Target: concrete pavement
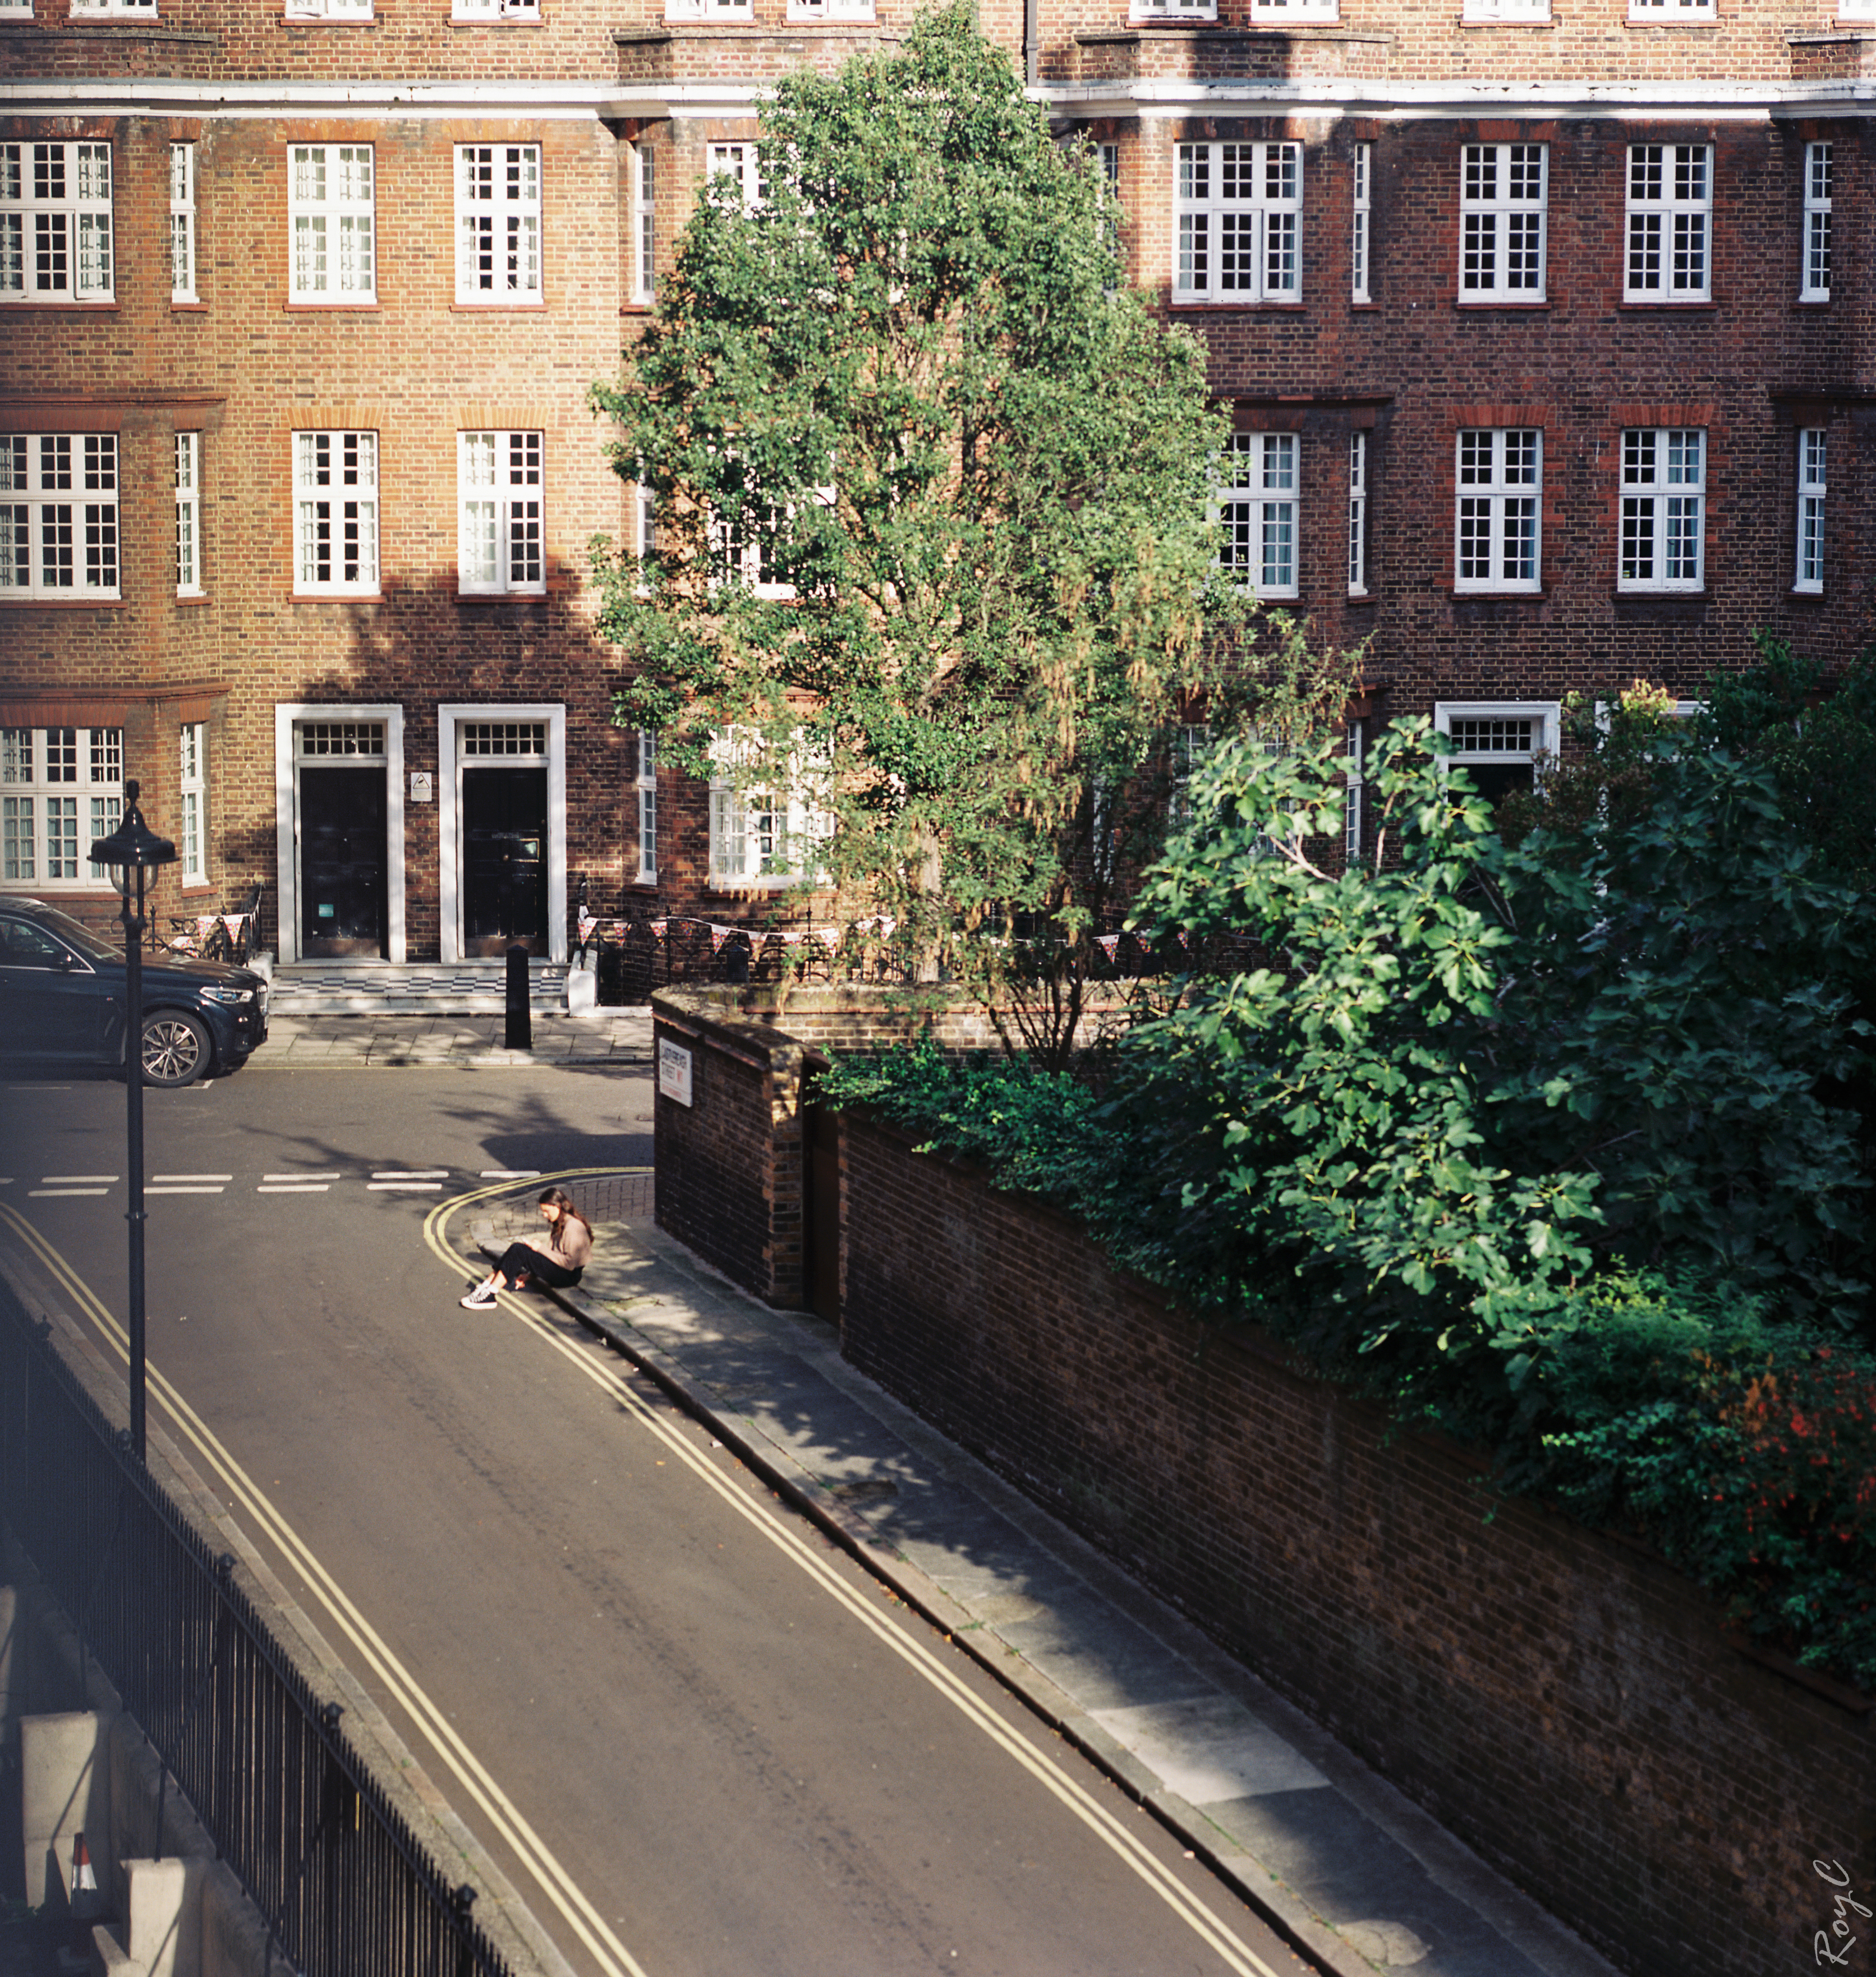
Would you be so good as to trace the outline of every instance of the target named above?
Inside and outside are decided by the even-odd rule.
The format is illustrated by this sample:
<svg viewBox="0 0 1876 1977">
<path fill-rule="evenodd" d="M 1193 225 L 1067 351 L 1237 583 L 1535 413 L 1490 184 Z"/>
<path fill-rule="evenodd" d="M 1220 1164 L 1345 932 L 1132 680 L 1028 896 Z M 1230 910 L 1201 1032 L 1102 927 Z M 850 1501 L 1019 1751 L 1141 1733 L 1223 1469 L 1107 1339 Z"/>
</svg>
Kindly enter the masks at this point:
<svg viewBox="0 0 1876 1977">
<path fill-rule="evenodd" d="M 269 1039 L 249 1061 L 249 1068 L 280 1069 L 352 1068 L 382 1065 L 514 1069 L 533 1064 L 607 1064 L 627 1068 L 650 1064 L 652 1026 L 648 1007 L 599 1008 L 580 1015 L 534 1013 L 530 1050 L 512 1051 L 505 1047 L 505 1019 L 501 1015 L 411 1015 L 388 1012 L 269 1015 Z"/>
<path fill-rule="evenodd" d="M 1325 1971 L 1346 1977 L 1410 1966 L 1425 1977 L 1613 1977 L 1613 1967 L 1210 1642 L 1101 1556 L 841 1361 L 835 1328 L 808 1315 L 772 1311 L 739 1291 L 654 1226 L 649 1172 L 577 1183 L 575 1191 L 599 1237 L 581 1286 L 557 1299 L 709 1425 L 727 1444 L 1141 1800 Z M 474 1232 L 489 1253 L 540 1227 L 530 1194 Z M 500 1312 L 463 1315 L 463 1323 L 500 1323 Z"/>
</svg>

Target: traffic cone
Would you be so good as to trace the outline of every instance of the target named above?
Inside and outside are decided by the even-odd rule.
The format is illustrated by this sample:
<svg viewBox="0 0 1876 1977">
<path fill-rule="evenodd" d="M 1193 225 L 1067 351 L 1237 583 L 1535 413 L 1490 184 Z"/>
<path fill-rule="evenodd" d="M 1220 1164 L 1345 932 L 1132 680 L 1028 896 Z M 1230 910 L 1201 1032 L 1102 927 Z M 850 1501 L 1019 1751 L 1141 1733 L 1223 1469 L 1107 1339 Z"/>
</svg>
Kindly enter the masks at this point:
<svg viewBox="0 0 1876 1977">
<path fill-rule="evenodd" d="M 92 1919 L 100 1913 L 101 1903 L 98 1885 L 83 1830 L 74 1834 L 70 1911 L 74 1919 L 82 1920 Z"/>
</svg>

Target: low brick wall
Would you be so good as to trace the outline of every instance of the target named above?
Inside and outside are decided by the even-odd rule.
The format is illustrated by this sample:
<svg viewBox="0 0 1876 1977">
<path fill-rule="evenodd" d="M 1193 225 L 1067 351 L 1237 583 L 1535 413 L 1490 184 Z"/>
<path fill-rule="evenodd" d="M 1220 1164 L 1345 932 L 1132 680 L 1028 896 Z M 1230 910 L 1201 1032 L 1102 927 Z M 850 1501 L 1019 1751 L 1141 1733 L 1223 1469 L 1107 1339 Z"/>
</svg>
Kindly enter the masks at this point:
<svg viewBox="0 0 1876 1977">
<path fill-rule="evenodd" d="M 1204 1332 L 1149 1288 L 1113 1272 L 1076 1224 L 1032 1200 L 992 1193 L 968 1167 L 913 1154 L 907 1136 L 850 1112 L 841 1121 L 842 1348 L 851 1361 L 1126 1563 L 1637 1977 L 1706 1970 L 1765 1977 L 1813 1967 L 1814 1939 L 1835 1913 L 1813 1860 L 1841 1861 L 1866 1906 L 1876 1857 L 1876 1743 L 1867 1705 L 1851 1692 L 1782 1672 L 1728 1644 L 1715 1603 L 1651 1556 L 1520 1500 L 1500 1503 L 1491 1523 L 1465 1453 L 1423 1436 L 1387 1442 L 1379 1411 L 1294 1372 L 1255 1334 Z"/>
</svg>

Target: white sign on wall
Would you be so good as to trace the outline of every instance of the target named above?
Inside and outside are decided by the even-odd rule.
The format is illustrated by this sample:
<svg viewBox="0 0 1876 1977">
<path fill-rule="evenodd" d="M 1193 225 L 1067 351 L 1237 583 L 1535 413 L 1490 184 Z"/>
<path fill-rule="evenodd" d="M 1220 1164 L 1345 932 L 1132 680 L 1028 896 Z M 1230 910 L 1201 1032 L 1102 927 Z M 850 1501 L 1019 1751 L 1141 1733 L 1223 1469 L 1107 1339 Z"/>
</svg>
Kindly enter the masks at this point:
<svg viewBox="0 0 1876 1977">
<path fill-rule="evenodd" d="M 692 1054 L 689 1049 L 666 1038 L 659 1038 L 658 1054 L 658 1088 L 660 1094 L 689 1108 L 692 1104 Z"/>
<path fill-rule="evenodd" d="M 412 772 L 410 776 L 410 800 L 415 804 L 431 804 L 434 800 L 434 784 L 432 774 L 427 772 Z"/>
</svg>

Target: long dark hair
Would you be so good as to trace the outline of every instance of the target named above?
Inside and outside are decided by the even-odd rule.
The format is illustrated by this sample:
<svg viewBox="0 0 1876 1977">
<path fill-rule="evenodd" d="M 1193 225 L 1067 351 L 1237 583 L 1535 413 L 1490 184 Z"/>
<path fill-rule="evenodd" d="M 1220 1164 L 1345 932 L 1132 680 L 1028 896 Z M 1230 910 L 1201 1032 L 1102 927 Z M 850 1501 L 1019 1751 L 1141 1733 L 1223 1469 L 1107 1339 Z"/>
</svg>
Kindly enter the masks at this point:
<svg viewBox="0 0 1876 1977">
<path fill-rule="evenodd" d="M 580 1222 L 590 1236 L 592 1232 L 590 1222 L 576 1206 L 569 1196 L 559 1187 L 548 1187 L 539 1196 L 538 1206 L 553 1208 L 556 1212 L 553 1229 L 553 1238 L 557 1241 L 561 1235 L 566 1220 L 570 1217 Z"/>
</svg>

